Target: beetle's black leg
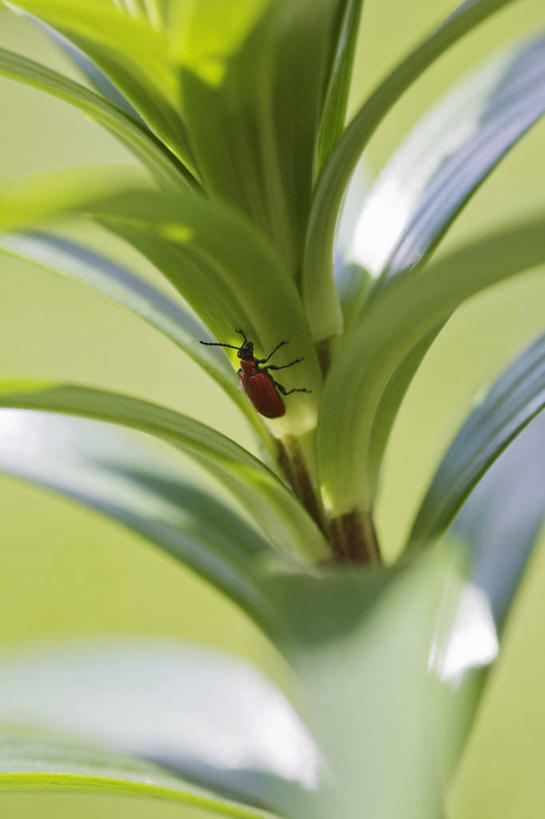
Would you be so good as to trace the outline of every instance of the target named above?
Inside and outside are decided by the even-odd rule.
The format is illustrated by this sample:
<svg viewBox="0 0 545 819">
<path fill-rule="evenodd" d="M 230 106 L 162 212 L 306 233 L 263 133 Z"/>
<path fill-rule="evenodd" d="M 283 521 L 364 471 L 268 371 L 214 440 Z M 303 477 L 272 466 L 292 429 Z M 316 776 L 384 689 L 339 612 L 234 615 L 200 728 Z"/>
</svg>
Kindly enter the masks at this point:
<svg viewBox="0 0 545 819">
<path fill-rule="evenodd" d="M 198 343 L 200 343 L 206 346 L 218 346 L 225 347 L 236 350 L 239 350 L 240 348 L 233 345 L 223 343 L 211 342 L 201 341 Z"/>
<path fill-rule="evenodd" d="M 278 366 L 276 365 L 268 365 L 261 369 L 268 370 L 279 370 L 287 368 L 292 366 L 304 360 L 302 357 L 298 358 L 287 364 Z"/>
<path fill-rule="evenodd" d="M 273 379 L 273 383 L 280 393 L 285 396 L 292 394 L 290 393 L 298 392 L 311 393 L 311 391 L 305 388 L 293 388 L 288 390 L 282 385 Z"/>
<path fill-rule="evenodd" d="M 276 352 L 279 348 L 289 343 L 290 342 L 286 340 L 282 340 L 284 341 L 279 342 L 276 346 L 266 358 L 262 359 L 256 359 L 257 364 L 262 364 L 267 362 Z"/>
</svg>

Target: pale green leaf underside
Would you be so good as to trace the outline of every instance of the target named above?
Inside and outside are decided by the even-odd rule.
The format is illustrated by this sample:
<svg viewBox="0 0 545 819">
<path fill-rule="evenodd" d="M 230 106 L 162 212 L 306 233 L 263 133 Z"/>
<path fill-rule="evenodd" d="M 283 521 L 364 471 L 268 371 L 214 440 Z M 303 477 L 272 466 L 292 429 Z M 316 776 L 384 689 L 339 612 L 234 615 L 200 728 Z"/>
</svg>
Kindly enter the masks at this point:
<svg viewBox="0 0 545 819">
<path fill-rule="evenodd" d="M 187 453 L 223 482 L 226 487 L 241 503 L 262 529 L 268 539 L 284 554 L 288 553 L 298 560 L 319 560 L 327 555 L 328 549 L 322 534 L 292 493 L 263 463 L 228 438 L 208 427 L 175 411 L 142 400 L 119 394 L 84 387 L 26 380 L 0 381 L 0 407 L 40 410 L 88 417 L 129 427 L 162 438 Z"/>
<path fill-rule="evenodd" d="M 418 347 L 425 344 L 463 301 L 480 290 L 545 261 L 545 222 L 541 218 L 483 240 L 452 254 L 414 274 L 402 278 L 375 298 L 366 312 L 366 320 L 353 332 L 331 370 L 323 393 L 318 434 L 318 443 L 323 471 L 322 475 L 328 498 L 336 510 L 345 511 L 356 508 L 370 509 L 376 487 L 378 459 L 373 451 L 373 436 L 383 443 L 384 434 L 378 412 L 392 379 L 410 356 L 417 356 L 410 364 L 413 370 L 419 359 Z M 344 420 L 340 423 L 340 411 Z"/>
<path fill-rule="evenodd" d="M 470 494 L 452 524 L 451 530 L 468 544 L 472 561 L 471 578 L 484 592 L 489 600 L 496 622 L 500 627 L 504 625 L 511 605 L 520 587 L 520 582 L 533 548 L 539 543 L 538 538 L 545 515 L 545 462 L 543 455 L 545 444 L 545 417 L 541 412 L 524 428 L 513 442 L 502 452 Z"/>
<path fill-rule="evenodd" d="M 313 335 L 316 340 L 326 339 L 341 332 L 341 310 L 334 311 L 331 306 L 337 303 L 332 267 L 333 247 L 337 215 L 352 173 L 366 145 L 383 118 L 412 83 L 445 51 L 478 24 L 513 0 L 466 0 L 414 51 L 392 71 L 363 105 L 342 135 L 323 170 L 314 197 L 307 234 L 303 271 L 303 292 Z"/>
<path fill-rule="evenodd" d="M 449 135 L 450 152 L 434 157 L 435 168 L 410 212 L 408 222 L 393 244 L 383 270 L 383 278 L 387 280 L 422 263 L 438 243 L 454 219 L 482 183 L 504 156 L 541 117 L 545 111 L 545 35 L 527 40 L 493 63 L 483 75 L 479 73 L 475 80 L 476 89 L 470 84 L 461 91 L 467 100 L 477 91 L 477 101 L 473 100 L 473 105 L 462 102 L 453 106 L 448 123 L 443 123 L 442 133 Z M 486 87 L 478 89 L 484 78 Z M 465 132 L 465 139 L 459 136 Z M 446 141 L 440 137 L 437 142 Z"/>
<path fill-rule="evenodd" d="M 500 159 L 543 111 L 545 59 L 544 36 L 527 38 L 479 66 L 445 95 L 417 123 L 388 161 L 363 202 L 352 248 L 352 258 L 374 274 L 389 278 L 415 265 L 437 240 L 440 231 L 450 224 L 450 219 Z"/>
<path fill-rule="evenodd" d="M 129 115 L 95 92 L 53 70 L 27 58 L 4 49 L 0 49 L 0 74 L 17 81 L 22 82 L 59 98 L 77 108 L 109 131 L 150 170 L 162 186 L 175 189 L 195 184 L 193 179 L 181 164 L 160 142 L 151 132 Z"/>
<path fill-rule="evenodd" d="M 32 411 L 3 409 L 0 413 L 0 472 L 29 482 L 74 500 L 129 528 L 191 569 L 228 596 L 264 628 L 269 628 L 272 621 L 270 607 L 260 587 L 261 558 L 271 553 L 269 543 L 241 518 L 182 472 L 177 454 L 159 451 L 150 440 L 95 421 Z"/>
<path fill-rule="evenodd" d="M 419 548 L 439 537 L 451 521 L 475 485 L 498 456 L 545 405 L 545 336 L 541 336 L 514 361 L 507 368 L 492 386 L 486 397 L 472 412 L 452 442 L 442 460 L 416 516 L 409 539 L 409 549 Z"/>
<path fill-rule="evenodd" d="M 249 819 L 263 819 L 267 814 L 255 808 L 244 806 L 215 795 L 168 774 L 157 766 L 140 760 L 64 741 L 41 737 L 31 737 L 0 734 L 0 791 L 54 791 L 98 793 L 131 797 L 138 797 L 173 802 L 207 810 L 216 815 Z"/>
<path fill-rule="evenodd" d="M 222 652 L 169 639 L 145 638 L 114 638 L 78 639 L 6 652 L 0 660 L 0 726 L 7 724 L 21 731 L 46 732 L 159 763 L 175 775 L 246 804 L 264 806 L 276 810 L 289 803 L 289 795 L 318 782 L 319 755 L 307 730 L 284 694 L 258 670 L 242 660 Z"/>
</svg>

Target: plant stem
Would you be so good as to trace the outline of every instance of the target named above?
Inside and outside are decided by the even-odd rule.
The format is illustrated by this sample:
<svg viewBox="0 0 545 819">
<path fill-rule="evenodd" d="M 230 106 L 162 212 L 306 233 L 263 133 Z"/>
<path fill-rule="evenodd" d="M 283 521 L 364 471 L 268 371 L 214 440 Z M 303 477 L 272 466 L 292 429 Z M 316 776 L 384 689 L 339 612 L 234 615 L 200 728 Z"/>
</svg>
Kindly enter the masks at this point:
<svg viewBox="0 0 545 819">
<path fill-rule="evenodd" d="M 367 512 L 363 513 L 356 510 L 333 519 L 331 526 L 331 542 L 336 562 L 370 566 L 375 566 L 381 564 L 381 559 L 377 536 L 371 514 Z"/>
<path fill-rule="evenodd" d="M 315 472 L 312 468 L 304 441 L 293 436 L 289 436 L 276 440 L 279 464 L 291 487 L 306 509 L 331 544 L 331 558 L 333 563 L 342 564 L 351 564 L 359 566 L 375 566 L 381 564 L 381 559 L 377 536 L 371 513 L 355 510 L 330 519 L 324 508 L 317 480 L 313 479 Z"/>
<path fill-rule="evenodd" d="M 316 482 L 312 478 L 313 473 L 306 458 L 300 441 L 294 436 L 287 436 L 281 440 L 277 438 L 278 461 L 293 490 L 305 508 L 324 534 L 329 538 L 329 525 Z"/>
</svg>

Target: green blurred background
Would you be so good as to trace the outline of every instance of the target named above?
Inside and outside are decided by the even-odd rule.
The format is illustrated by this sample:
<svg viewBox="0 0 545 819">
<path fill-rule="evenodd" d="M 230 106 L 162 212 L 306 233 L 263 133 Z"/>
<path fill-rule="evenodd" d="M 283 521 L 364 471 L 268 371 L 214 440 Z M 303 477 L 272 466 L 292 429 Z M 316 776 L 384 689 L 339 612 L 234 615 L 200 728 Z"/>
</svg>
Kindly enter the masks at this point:
<svg viewBox="0 0 545 819">
<path fill-rule="evenodd" d="M 0 650 L 8 651 L 18 644 L 78 635 L 132 634 L 169 636 L 230 650 L 281 677 L 281 662 L 255 628 L 227 602 L 138 537 L 86 510 L 9 479 L 0 477 Z M 249 438 L 238 415 L 215 385 L 156 332 L 100 296 L 25 265 L 0 259 L 0 373 L 67 379 L 129 392 L 183 410 L 245 443 Z M 545 327 L 545 279 L 538 269 L 474 299 L 452 320 L 427 358 L 405 402 L 389 451 L 379 513 L 379 526 L 390 551 L 394 552 L 437 460 L 480 387 L 487 384 L 521 346 Z M 495 674 L 491 712 L 482 720 L 472 762 L 455 796 L 456 817 L 539 817 L 545 797 L 539 763 L 545 753 L 545 707 L 542 703 L 545 675 L 545 640 L 539 624 L 545 622 L 545 563 L 538 554 L 527 576 Z M 14 83 L 0 79 L 0 183 L 50 169 L 97 163 L 132 162 L 124 150 L 109 136 L 69 106 Z M 488 53 L 544 23 L 543 0 L 526 0 L 512 5 L 457 46 L 430 71 L 392 113 L 369 148 L 371 171 L 376 172 L 410 126 L 447 87 Z M 441 248 L 442 252 L 484 231 L 545 207 L 545 121 L 521 142 L 472 201 Z M 367 0 L 357 61 L 353 101 L 355 106 L 390 66 L 453 8 L 454 0 Z M 130 800 L 75 796 L 1 795 L 1 819 L 20 817 L 180 817 L 192 819 L 203 813 Z M 70 66 L 29 22 L 0 12 L 0 45 L 25 53 L 74 75 Z M 529 779 L 514 808 L 515 776 Z M 502 740 L 507 748 L 487 766 L 488 751 Z M 531 714 L 533 730 L 519 715 L 521 697 Z M 511 762 L 522 755 L 525 762 L 520 771 Z M 509 733 L 499 730 L 509 714 Z M 152 272 L 139 260 L 138 267 L 152 277 Z M 502 788 L 485 787 L 488 778 Z M 484 785 L 487 799 L 477 800 Z"/>
</svg>

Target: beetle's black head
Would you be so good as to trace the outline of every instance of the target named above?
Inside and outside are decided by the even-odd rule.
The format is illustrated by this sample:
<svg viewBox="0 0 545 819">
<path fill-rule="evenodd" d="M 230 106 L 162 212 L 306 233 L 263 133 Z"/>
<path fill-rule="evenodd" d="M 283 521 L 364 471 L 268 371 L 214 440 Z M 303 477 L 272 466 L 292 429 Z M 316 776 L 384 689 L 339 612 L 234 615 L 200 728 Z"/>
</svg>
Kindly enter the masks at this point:
<svg viewBox="0 0 545 819">
<path fill-rule="evenodd" d="M 246 360 L 252 360 L 254 357 L 254 344 L 250 341 L 246 340 L 243 344 L 238 350 L 237 355 L 239 359 Z"/>
</svg>

